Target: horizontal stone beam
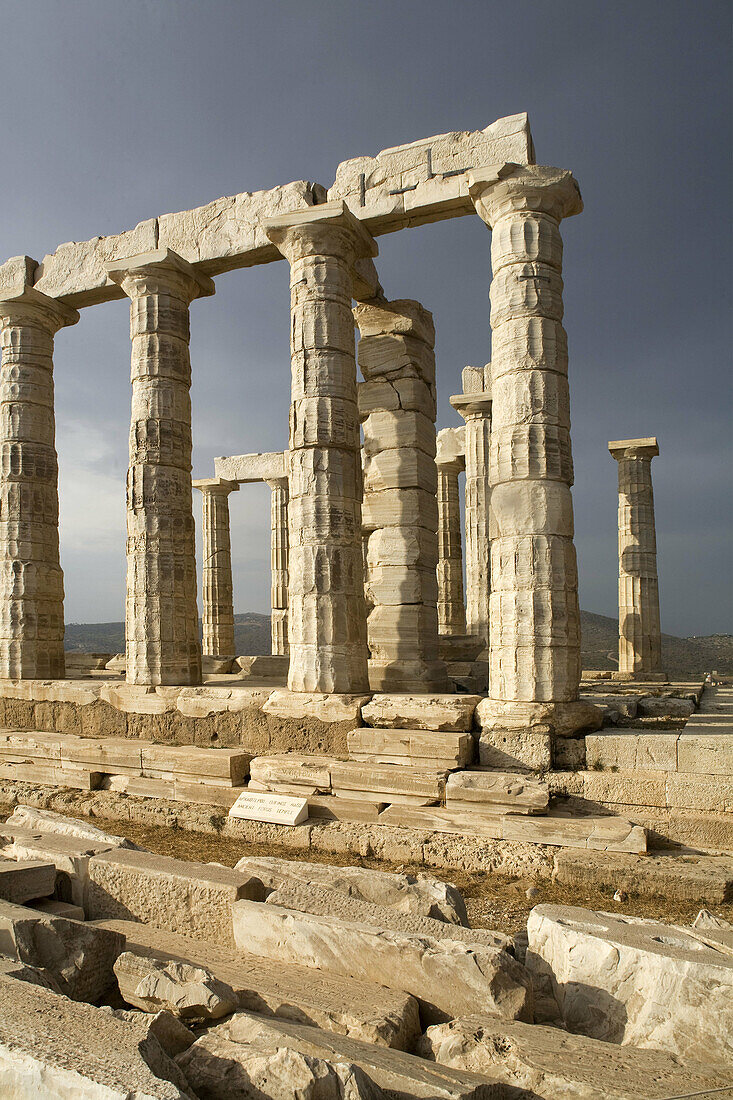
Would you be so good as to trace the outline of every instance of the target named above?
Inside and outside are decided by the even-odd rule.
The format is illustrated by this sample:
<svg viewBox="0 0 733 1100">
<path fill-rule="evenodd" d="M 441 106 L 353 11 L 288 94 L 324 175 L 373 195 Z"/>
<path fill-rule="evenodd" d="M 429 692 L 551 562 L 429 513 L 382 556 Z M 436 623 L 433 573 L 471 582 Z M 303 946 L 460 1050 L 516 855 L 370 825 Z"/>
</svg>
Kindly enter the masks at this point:
<svg viewBox="0 0 733 1100">
<path fill-rule="evenodd" d="M 265 220 L 340 198 L 374 236 L 438 220 L 474 213 L 466 176 L 503 163 L 533 164 L 534 152 L 527 114 L 505 117 L 479 131 L 443 134 L 379 152 L 376 156 L 351 159 L 338 165 L 335 181 L 328 193 L 322 185 L 302 180 L 261 191 L 219 198 L 202 207 L 152 218 L 121 234 L 62 244 L 36 266 L 34 284 L 37 290 L 79 308 L 124 296 L 120 288 L 109 279 L 105 265 L 122 258 L 166 247 L 208 275 L 280 260 L 282 255 L 263 233 Z M 0 287 L 2 283 L 4 265 L 0 265 Z M 375 281 L 372 272 L 366 282 Z"/>
<path fill-rule="evenodd" d="M 226 456 L 214 458 L 215 477 L 240 484 L 268 481 L 287 477 L 287 452 L 270 452 L 268 453 L 254 453 L 235 456 Z"/>
</svg>

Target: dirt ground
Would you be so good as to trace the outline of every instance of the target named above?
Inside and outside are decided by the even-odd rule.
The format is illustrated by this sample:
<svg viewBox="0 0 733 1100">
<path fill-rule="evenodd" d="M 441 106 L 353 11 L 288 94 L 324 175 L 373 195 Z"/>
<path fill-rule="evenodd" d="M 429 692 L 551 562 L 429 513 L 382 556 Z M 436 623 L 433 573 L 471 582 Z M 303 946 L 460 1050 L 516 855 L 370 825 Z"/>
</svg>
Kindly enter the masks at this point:
<svg viewBox="0 0 733 1100">
<path fill-rule="evenodd" d="M 586 889 L 526 878 L 513 879 L 498 875 L 469 873 L 457 871 L 443 873 L 430 869 L 433 876 L 455 884 L 464 895 L 471 925 L 511 933 L 524 929 L 530 910 L 539 903 L 573 905 L 662 920 L 667 923 L 691 924 L 700 909 L 699 903 L 674 902 L 662 897 L 638 897 L 631 894 L 623 902 L 615 902 L 611 893 L 593 887 Z M 183 860 L 220 863 L 232 867 L 243 855 L 275 856 L 291 860 L 300 858 L 289 849 L 263 844 L 255 844 L 176 829 L 153 827 L 95 817 L 94 826 L 127 838 L 151 851 Z M 385 871 L 425 872 L 425 868 L 417 864 L 394 865 L 381 861 L 308 851 L 302 861 L 339 865 L 359 865 Z M 715 909 L 716 914 L 733 923 L 733 904 L 719 904 Z M 539 891 L 530 898 L 525 895 L 528 889 Z"/>
</svg>

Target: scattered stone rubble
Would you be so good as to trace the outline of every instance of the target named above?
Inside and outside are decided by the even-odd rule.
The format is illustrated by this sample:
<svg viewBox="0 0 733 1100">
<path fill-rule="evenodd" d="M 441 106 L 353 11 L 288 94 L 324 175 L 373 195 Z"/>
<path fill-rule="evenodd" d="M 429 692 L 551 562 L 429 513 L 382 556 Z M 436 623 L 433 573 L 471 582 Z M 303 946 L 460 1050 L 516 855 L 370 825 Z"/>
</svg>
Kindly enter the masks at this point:
<svg viewBox="0 0 733 1100">
<path fill-rule="evenodd" d="M 468 927 L 463 900 L 455 888 L 424 875 L 414 876 L 245 855 L 237 869 L 183 862 L 122 846 L 125 838 L 109 836 L 105 852 L 90 856 L 81 921 L 46 911 L 65 873 L 66 853 L 53 857 L 53 841 L 83 841 L 68 829 L 72 820 L 45 813 L 36 840 L 49 852 L 50 896 L 21 905 L 0 901 L 0 1093 L 17 1098 L 61 1098 L 233 1100 L 255 1094 L 263 1100 L 285 1100 L 301 1094 L 315 1100 L 423 1097 L 427 1100 L 523 1100 L 652 1100 L 733 1089 L 733 931 L 714 910 L 702 910 L 690 929 L 580 909 L 538 905 L 530 913 L 526 937 Z M 17 820 L 32 820 L 20 807 Z"/>
</svg>

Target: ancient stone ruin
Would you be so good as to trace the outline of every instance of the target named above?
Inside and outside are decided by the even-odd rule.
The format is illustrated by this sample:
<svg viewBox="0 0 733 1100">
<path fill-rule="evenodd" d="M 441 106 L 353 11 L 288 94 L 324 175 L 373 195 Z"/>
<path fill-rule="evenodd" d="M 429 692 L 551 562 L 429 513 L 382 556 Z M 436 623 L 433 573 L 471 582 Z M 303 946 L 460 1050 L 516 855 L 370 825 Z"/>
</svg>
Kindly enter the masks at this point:
<svg viewBox="0 0 733 1100">
<path fill-rule="evenodd" d="M 563 325 L 561 221 L 583 210 L 572 173 L 536 164 L 527 116 L 520 113 L 477 131 L 442 135 L 341 163 L 331 188 L 305 181 L 219 199 L 196 210 L 161 215 L 117 235 L 64 244 L 40 262 L 18 256 L 0 265 L 0 808 L 11 815 L 0 828 L 0 1093 L 16 1097 L 365 1098 L 655 1099 L 733 1094 L 733 695 L 712 677 L 670 682 L 662 661 L 651 458 L 659 453 L 655 437 L 609 442 L 619 475 L 619 668 L 582 671 L 573 509 L 567 338 Z M 132 409 L 127 494 L 126 653 L 65 655 L 54 416 L 53 339 L 97 303 L 130 299 Z M 290 267 L 291 396 L 287 450 L 218 457 L 207 477 L 192 479 L 190 307 L 232 269 L 285 260 Z M 436 403 L 435 317 L 423 302 L 384 293 L 378 271 L 378 237 L 435 221 L 476 215 L 491 232 L 491 362 L 465 367 L 451 403 L 465 423 L 442 428 Z M 264 481 L 271 495 L 271 654 L 237 654 L 229 495 Z M 522 916 L 488 919 L 479 900 L 517 881 Z M 203 572 L 199 623 L 194 498 L 202 516 Z M 91 817 L 118 820 L 141 844 L 88 823 Z"/>
</svg>

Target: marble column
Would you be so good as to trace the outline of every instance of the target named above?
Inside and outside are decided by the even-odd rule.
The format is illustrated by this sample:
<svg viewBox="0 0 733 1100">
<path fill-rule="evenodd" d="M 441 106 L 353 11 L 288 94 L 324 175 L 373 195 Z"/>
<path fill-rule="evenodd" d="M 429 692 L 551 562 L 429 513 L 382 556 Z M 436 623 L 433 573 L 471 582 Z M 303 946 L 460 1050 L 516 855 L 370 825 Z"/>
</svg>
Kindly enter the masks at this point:
<svg viewBox="0 0 733 1100">
<path fill-rule="evenodd" d="M 54 335 L 61 327 L 74 324 L 80 319 L 77 311 L 33 289 L 30 283 L 35 262 L 25 257 L 8 263 L 15 265 L 14 278 L 0 292 L 0 347 L 2 354 L 0 370 L 0 677 L 12 679 L 64 678 L 64 588 L 59 556 L 58 466 L 55 442 L 53 359 Z"/>
<path fill-rule="evenodd" d="M 608 442 L 609 451 L 618 464 L 619 633 L 619 675 L 631 679 L 662 679 L 661 643 L 654 505 L 651 470 L 651 460 L 660 453 L 656 438 L 649 438 Z"/>
<path fill-rule="evenodd" d="M 266 481 L 271 491 L 271 655 L 289 655 L 288 624 L 289 543 L 288 530 L 288 509 L 289 491 L 287 478 L 279 478 Z"/>
<path fill-rule="evenodd" d="M 447 690 L 445 664 L 439 660 L 437 596 L 438 526 L 435 418 L 436 414 L 434 332 L 432 315 L 417 302 L 410 300 L 360 302 L 353 311 L 360 332 L 358 359 L 365 381 L 358 386 L 359 411 L 364 434 L 364 530 L 368 533 L 366 586 L 370 685 L 373 690 L 413 692 Z"/>
<path fill-rule="evenodd" d="M 214 293 L 214 282 L 170 250 L 163 249 L 108 263 L 107 272 L 130 299 L 132 354 L 132 406 L 127 498 L 126 682 L 141 685 L 193 685 L 201 682 L 201 649 L 198 626 L 194 519 L 192 507 L 189 306 L 193 299 Z"/>
<path fill-rule="evenodd" d="M 265 222 L 265 232 L 291 265 L 291 366 L 290 455 L 288 520 L 289 540 L 289 689 L 293 692 L 354 694 L 368 689 L 366 631 L 361 534 L 362 486 L 353 316 L 351 311 L 354 263 L 361 256 L 376 255 L 376 244 L 340 199 Z"/>
<path fill-rule="evenodd" d="M 202 576 L 202 656 L 217 658 L 235 657 L 233 589 L 230 530 L 229 494 L 239 488 L 237 483 L 218 478 L 194 480 L 192 484 L 202 493 L 203 511 L 202 540 L 203 561 Z"/>
<path fill-rule="evenodd" d="M 490 363 L 483 368 L 466 367 L 462 373 L 463 393 L 450 398 L 451 403 L 465 420 L 465 464 L 466 474 L 465 497 L 466 565 L 466 631 L 469 635 L 480 638 L 488 648 L 491 567 L 490 538 L 490 474 L 489 465 L 491 418 Z M 488 656 L 485 649 L 483 660 Z"/>
<path fill-rule="evenodd" d="M 466 636 L 466 610 L 464 600 L 463 565 L 463 554 L 459 484 L 459 474 L 465 470 L 465 453 L 464 428 L 446 428 L 438 432 L 436 460 L 437 471 L 438 537 L 438 558 L 437 571 L 438 593 L 438 629 L 441 637 Z"/>
<path fill-rule="evenodd" d="M 484 712 L 485 724 L 500 724 L 514 716 L 529 725 L 538 714 L 553 727 L 553 714 L 563 713 L 564 732 L 571 731 L 573 713 L 581 724 L 583 707 L 562 705 L 577 701 L 580 675 L 580 632 L 571 490 L 573 471 L 571 455 L 566 335 L 563 326 L 560 220 L 583 209 L 578 187 L 570 172 L 547 167 L 506 165 L 469 178 L 469 187 L 477 212 L 493 231 L 491 247 L 493 278 L 490 291 L 492 340 L 490 379 L 492 410 L 490 453 L 491 518 L 490 689 Z"/>
</svg>

